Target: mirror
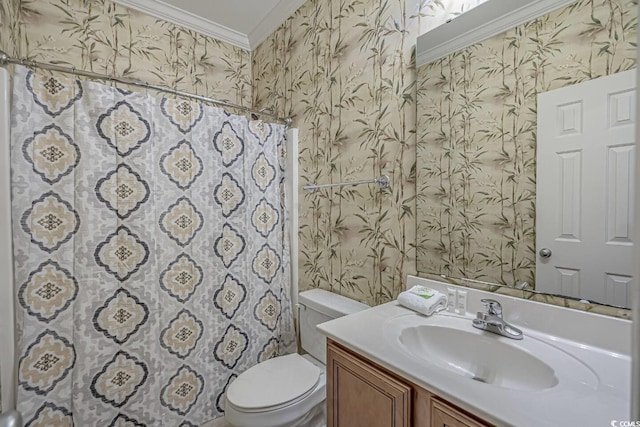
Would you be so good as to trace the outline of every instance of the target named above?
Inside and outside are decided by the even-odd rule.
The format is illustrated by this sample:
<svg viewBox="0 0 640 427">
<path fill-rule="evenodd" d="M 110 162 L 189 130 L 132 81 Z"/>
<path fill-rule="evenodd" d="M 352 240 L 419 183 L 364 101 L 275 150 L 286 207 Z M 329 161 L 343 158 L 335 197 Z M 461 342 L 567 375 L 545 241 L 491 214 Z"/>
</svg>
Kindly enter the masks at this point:
<svg viewBox="0 0 640 427">
<path fill-rule="evenodd" d="M 627 238 L 631 233 L 635 112 L 635 89 L 636 43 L 637 6 L 632 1 L 581 0 L 420 66 L 417 72 L 417 269 L 420 276 L 439 276 L 463 284 L 541 291 L 614 306 L 628 307 L 630 288 L 635 285 L 630 275 L 632 242 Z M 608 78 L 625 74 L 631 75 L 632 87 L 619 87 Z M 585 139 L 608 143 L 587 154 Z M 593 268 L 605 259 L 612 259 L 620 265 Z M 604 254 L 606 245 L 610 243 L 621 251 Z M 602 98 L 589 98 L 602 88 Z M 609 135 L 595 131 L 615 128 Z M 489 0 L 485 5 L 497 5 L 501 0 Z M 562 145 L 569 139 L 576 143 L 571 147 Z"/>
</svg>

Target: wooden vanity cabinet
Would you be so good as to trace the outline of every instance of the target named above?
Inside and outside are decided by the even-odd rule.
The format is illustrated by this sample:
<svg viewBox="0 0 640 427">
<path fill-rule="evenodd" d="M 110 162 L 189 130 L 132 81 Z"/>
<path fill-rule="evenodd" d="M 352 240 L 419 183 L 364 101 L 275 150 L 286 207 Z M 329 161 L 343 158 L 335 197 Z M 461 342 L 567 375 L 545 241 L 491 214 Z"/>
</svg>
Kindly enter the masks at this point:
<svg viewBox="0 0 640 427">
<path fill-rule="evenodd" d="M 458 408 L 426 390 L 403 379 L 355 353 L 328 339 L 327 342 L 327 427 L 486 427 L 491 425 Z"/>
<path fill-rule="evenodd" d="M 393 377 L 334 343 L 329 341 L 327 351 L 327 427 L 410 427 L 412 390 L 410 385 Z"/>
</svg>

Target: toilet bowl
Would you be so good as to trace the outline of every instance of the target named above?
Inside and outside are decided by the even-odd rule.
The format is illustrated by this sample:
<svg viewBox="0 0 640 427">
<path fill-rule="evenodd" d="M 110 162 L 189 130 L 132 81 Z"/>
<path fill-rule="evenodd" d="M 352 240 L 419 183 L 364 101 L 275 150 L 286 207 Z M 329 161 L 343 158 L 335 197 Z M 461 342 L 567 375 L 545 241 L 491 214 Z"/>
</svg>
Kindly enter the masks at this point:
<svg viewBox="0 0 640 427">
<path fill-rule="evenodd" d="M 303 355 L 293 354 L 276 357 L 258 364 L 239 375 L 227 390 L 225 398 L 225 421 L 236 427 L 292 427 L 297 426 L 320 427 L 325 425 L 326 376 L 325 371 L 326 345 L 324 336 L 317 332 L 315 325 L 368 308 L 365 304 L 323 290 L 316 289 L 299 293 L 299 319 L 301 346 L 308 354 Z"/>
<path fill-rule="evenodd" d="M 324 370 L 310 361 L 308 355 L 291 354 L 274 358 L 256 365 L 243 373 L 234 381 L 235 387 L 230 386 L 226 395 L 225 420 L 234 426 L 243 427 L 285 427 L 301 425 L 303 419 L 312 411 L 318 412 L 323 410 L 326 393 L 326 376 Z"/>
</svg>

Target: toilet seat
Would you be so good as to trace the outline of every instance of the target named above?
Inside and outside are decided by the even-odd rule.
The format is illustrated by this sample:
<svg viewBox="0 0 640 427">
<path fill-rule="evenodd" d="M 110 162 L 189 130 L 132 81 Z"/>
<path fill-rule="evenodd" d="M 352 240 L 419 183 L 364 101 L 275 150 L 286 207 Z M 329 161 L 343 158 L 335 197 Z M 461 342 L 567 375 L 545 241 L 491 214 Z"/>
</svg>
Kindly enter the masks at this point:
<svg viewBox="0 0 640 427">
<path fill-rule="evenodd" d="M 311 392 L 308 396 L 290 403 L 277 409 L 269 409 L 264 411 L 248 412 L 235 408 L 225 397 L 225 419 L 231 426 L 240 427 L 299 427 L 306 424 L 300 422 L 312 414 L 312 418 L 318 415 L 318 411 L 324 413 L 325 409 L 326 389 L 326 376 L 323 371 L 320 377 L 318 384 Z"/>
<path fill-rule="evenodd" d="M 239 375 L 229 387 L 226 393 L 227 404 L 233 407 L 240 412 L 249 413 L 272 411 L 291 405 L 306 398 L 316 389 L 321 376 L 322 370 L 298 354 L 291 354 L 284 356 L 279 356 L 256 365 Z"/>
</svg>

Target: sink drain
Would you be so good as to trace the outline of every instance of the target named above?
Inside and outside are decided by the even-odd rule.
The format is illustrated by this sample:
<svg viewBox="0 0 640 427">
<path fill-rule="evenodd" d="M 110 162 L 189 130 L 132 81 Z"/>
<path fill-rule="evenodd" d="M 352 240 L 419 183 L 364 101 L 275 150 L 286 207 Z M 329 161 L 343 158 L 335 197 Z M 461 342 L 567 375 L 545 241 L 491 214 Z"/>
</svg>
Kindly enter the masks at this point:
<svg viewBox="0 0 640 427">
<path fill-rule="evenodd" d="M 473 376 L 475 377 L 471 377 L 471 379 L 482 383 L 488 383 L 485 380 L 479 377 Z"/>
</svg>

